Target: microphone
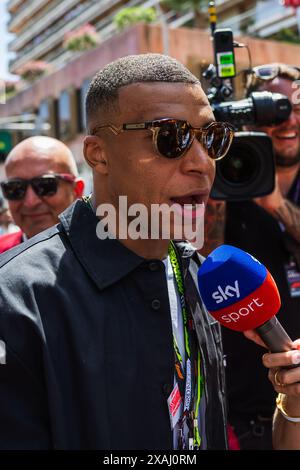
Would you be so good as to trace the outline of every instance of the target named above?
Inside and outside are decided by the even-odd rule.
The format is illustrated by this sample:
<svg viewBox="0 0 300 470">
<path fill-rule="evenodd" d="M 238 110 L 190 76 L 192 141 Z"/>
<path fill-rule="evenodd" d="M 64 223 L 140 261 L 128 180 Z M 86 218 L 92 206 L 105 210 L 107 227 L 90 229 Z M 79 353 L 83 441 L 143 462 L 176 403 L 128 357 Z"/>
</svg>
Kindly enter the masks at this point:
<svg viewBox="0 0 300 470">
<path fill-rule="evenodd" d="M 250 254 L 238 248 L 228 245 L 222 245 L 211 252 L 198 270 L 198 283 L 200 294 L 207 309 L 211 315 L 225 327 L 242 332 L 253 328 L 259 335 L 271 352 L 283 352 L 293 349 L 291 339 L 275 316 L 281 305 L 280 296 L 275 281 L 266 267 Z"/>
</svg>

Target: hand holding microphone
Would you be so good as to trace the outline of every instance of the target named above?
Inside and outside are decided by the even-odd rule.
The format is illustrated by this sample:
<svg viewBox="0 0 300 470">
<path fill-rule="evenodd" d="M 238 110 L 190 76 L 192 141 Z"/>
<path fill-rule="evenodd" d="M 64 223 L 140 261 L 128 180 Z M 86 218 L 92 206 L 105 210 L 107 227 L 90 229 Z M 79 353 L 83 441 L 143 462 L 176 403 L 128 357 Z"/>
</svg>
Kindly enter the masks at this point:
<svg viewBox="0 0 300 470">
<path fill-rule="evenodd" d="M 255 330 L 267 346 L 271 352 L 281 352 L 293 349 L 292 341 L 275 316 L 281 305 L 279 292 L 273 278 L 264 265 L 244 251 L 229 245 L 222 245 L 213 251 L 202 264 L 198 272 L 198 279 L 199 289 L 204 303 L 210 314 L 225 327 L 238 331 Z"/>
<path fill-rule="evenodd" d="M 198 280 L 199 288 L 203 301 L 211 315 L 224 326 L 236 331 L 247 332 L 248 337 L 254 339 L 251 329 L 257 333 L 271 352 L 263 355 L 263 363 L 269 370 L 269 376 L 274 388 L 279 394 L 277 398 L 277 412 L 283 415 L 285 422 L 300 423 L 300 367 L 296 367 L 300 362 L 300 340 L 292 341 L 275 316 L 280 307 L 280 296 L 276 285 L 271 275 L 263 265 L 251 255 L 237 248 L 227 245 L 223 245 L 214 250 L 203 263 L 198 271 Z M 300 434 L 296 434 L 298 449 Z M 275 449 L 277 436 L 276 431 L 274 435 Z M 275 424 L 279 422 L 275 420 Z"/>
</svg>

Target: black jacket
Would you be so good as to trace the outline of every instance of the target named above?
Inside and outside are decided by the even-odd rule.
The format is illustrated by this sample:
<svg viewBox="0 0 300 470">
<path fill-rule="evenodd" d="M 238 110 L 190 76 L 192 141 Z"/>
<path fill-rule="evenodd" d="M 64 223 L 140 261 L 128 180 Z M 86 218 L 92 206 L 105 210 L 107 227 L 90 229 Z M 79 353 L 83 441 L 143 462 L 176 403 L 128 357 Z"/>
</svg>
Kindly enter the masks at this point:
<svg viewBox="0 0 300 470">
<path fill-rule="evenodd" d="M 77 201 L 60 216 L 61 223 L 2 255 L 0 261 L 0 349 L 2 344 L 2 365 L 0 356 L 0 448 L 5 449 L 172 449 L 172 437 L 167 405 L 167 398 L 173 386 L 174 366 L 171 323 L 167 287 L 163 263 L 158 260 L 146 260 L 139 257 L 115 240 L 100 240 L 95 236 L 98 219 L 84 201 Z M 199 259 L 186 245 L 181 248 L 187 298 L 194 314 L 205 373 L 206 419 L 206 432 L 209 449 L 226 449 L 223 363 L 219 327 L 200 305 L 195 282 Z"/>
</svg>

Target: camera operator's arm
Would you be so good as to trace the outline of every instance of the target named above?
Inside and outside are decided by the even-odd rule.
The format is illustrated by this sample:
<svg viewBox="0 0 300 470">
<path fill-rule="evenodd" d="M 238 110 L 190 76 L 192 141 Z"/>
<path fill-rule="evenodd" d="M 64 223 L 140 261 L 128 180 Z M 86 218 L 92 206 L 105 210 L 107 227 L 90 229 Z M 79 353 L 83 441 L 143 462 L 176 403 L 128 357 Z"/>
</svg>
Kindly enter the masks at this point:
<svg viewBox="0 0 300 470">
<path fill-rule="evenodd" d="M 204 247 L 200 250 L 202 255 L 206 257 L 208 254 L 220 245 L 224 243 L 225 219 L 226 208 L 226 204 L 224 201 L 220 201 L 209 199 L 205 211 L 204 228 L 205 234 Z"/>
<path fill-rule="evenodd" d="M 282 193 L 278 181 L 278 177 L 276 177 L 275 188 L 273 192 L 269 195 L 260 198 L 256 198 L 255 202 L 262 207 L 267 211 L 274 217 L 283 224 L 286 230 L 296 241 L 300 243 L 300 208 L 285 198 Z"/>
</svg>

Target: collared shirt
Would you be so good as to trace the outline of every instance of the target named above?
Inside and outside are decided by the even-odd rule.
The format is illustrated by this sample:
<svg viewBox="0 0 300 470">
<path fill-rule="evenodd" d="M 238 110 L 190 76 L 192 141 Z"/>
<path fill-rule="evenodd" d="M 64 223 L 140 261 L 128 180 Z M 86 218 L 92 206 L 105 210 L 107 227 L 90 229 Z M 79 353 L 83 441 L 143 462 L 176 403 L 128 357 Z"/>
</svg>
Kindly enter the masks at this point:
<svg viewBox="0 0 300 470">
<path fill-rule="evenodd" d="M 167 399 L 173 387 L 174 363 L 171 320 L 166 277 L 163 262 L 140 258 L 116 240 L 99 240 L 96 235 L 98 219 L 83 201 L 77 201 L 60 216 L 61 223 L 2 255 L 0 267 L 0 339 L 6 344 L 6 364 L 0 367 L 0 445 L 1 449 L 127 449 L 160 450 L 173 448 Z M 187 286 L 197 321 L 207 378 L 207 392 L 213 401 L 206 412 L 208 420 L 215 422 L 210 434 L 210 448 L 225 448 L 226 443 L 222 395 L 224 391 L 219 381 L 221 370 L 219 345 L 214 340 L 217 330 L 213 331 L 204 311 L 199 315 L 198 295 L 190 278 Z"/>
</svg>

